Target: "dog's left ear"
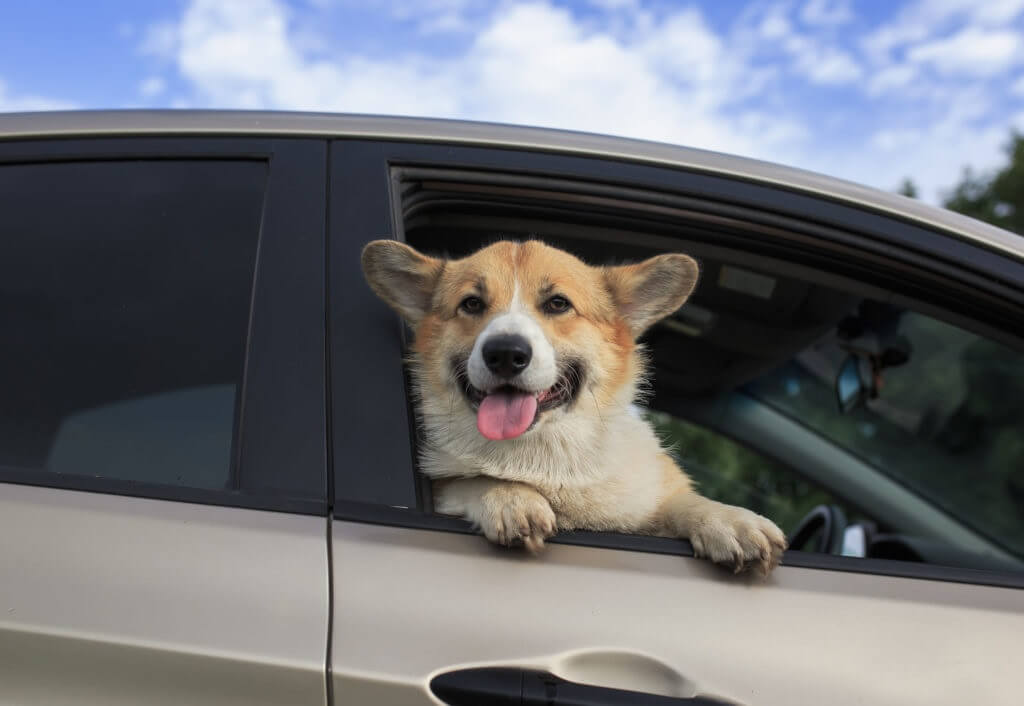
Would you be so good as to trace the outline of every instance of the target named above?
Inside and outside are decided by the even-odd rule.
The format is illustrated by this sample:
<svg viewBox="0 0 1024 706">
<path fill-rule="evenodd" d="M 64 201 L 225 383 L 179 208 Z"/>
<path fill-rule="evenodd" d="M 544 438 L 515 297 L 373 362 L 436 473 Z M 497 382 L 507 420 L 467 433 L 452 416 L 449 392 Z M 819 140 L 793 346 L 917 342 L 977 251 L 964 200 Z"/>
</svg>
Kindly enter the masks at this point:
<svg viewBox="0 0 1024 706">
<path fill-rule="evenodd" d="M 699 266 L 695 260 L 685 254 L 674 253 L 657 256 L 636 264 L 605 268 L 604 273 L 607 284 L 619 313 L 627 321 L 635 339 L 656 322 L 674 312 L 683 305 L 695 288 L 699 277 Z"/>
<path fill-rule="evenodd" d="M 434 290 L 445 264 L 442 260 L 425 256 L 409 246 L 394 240 L 377 240 L 366 245 L 362 253 L 361 262 L 365 278 L 375 293 L 411 324 L 415 327 L 430 310 Z"/>
</svg>

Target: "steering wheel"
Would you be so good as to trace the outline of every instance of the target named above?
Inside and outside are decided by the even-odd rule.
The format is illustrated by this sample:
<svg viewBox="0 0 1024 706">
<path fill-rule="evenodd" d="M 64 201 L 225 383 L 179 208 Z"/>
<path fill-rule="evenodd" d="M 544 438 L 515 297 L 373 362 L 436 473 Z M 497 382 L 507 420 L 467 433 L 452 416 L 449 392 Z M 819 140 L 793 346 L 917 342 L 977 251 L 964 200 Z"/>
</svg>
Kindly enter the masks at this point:
<svg viewBox="0 0 1024 706">
<path fill-rule="evenodd" d="M 820 505 L 813 508 L 800 522 L 788 540 L 788 549 L 810 551 L 819 553 L 840 554 L 842 549 L 843 537 L 847 522 L 844 512 L 837 505 Z M 809 540 L 817 534 L 817 541 L 813 548 L 805 547 Z"/>
</svg>

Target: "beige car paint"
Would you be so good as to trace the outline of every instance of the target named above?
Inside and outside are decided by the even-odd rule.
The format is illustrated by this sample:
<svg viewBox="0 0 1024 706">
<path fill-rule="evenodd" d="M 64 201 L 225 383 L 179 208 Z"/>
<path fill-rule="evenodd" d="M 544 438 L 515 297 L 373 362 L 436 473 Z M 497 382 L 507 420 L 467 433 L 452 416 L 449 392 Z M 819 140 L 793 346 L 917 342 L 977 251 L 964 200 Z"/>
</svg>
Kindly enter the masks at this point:
<svg viewBox="0 0 1024 706">
<path fill-rule="evenodd" d="M 447 670 L 484 665 L 544 668 L 568 679 L 676 696 L 704 694 L 755 706 L 929 705 L 1016 705 L 1024 699 L 1018 676 L 1024 621 L 1024 592 L 1013 589 L 780 566 L 766 581 L 739 577 L 703 561 L 684 557 L 550 543 L 542 557 L 497 547 L 478 536 L 334 521 L 333 530 L 335 599 L 333 621 L 332 679 L 336 704 L 438 704 L 427 688 L 431 677 Z"/>
<path fill-rule="evenodd" d="M 328 613 L 326 518 L 7 484 L 0 484 L 0 703 L 4 705 L 77 706 L 152 705 L 322 705 L 326 703 L 325 669 Z"/>
</svg>

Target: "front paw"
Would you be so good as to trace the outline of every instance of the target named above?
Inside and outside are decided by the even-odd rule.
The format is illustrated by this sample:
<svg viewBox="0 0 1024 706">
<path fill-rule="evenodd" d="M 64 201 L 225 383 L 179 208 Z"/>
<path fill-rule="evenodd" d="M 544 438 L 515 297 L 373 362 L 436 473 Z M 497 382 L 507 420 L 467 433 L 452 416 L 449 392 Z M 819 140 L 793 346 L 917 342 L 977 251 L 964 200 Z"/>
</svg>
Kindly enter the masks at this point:
<svg viewBox="0 0 1024 706">
<path fill-rule="evenodd" d="M 763 577 L 777 566 L 786 547 L 786 538 L 782 531 L 770 520 L 744 508 L 716 503 L 711 507 L 689 522 L 689 538 L 698 557 L 705 557 L 715 562 L 732 566 L 737 573 L 746 568 L 756 568 Z"/>
<path fill-rule="evenodd" d="M 483 495 L 479 524 L 484 534 L 490 541 L 507 546 L 520 542 L 531 552 L 536 554 L 543 549 L 545 539 L 554 535 L 557 529 L 555 515 L 546 498 L 531 487 L 521 484 L 508 484 L 492 488 Z"/>
</svg>

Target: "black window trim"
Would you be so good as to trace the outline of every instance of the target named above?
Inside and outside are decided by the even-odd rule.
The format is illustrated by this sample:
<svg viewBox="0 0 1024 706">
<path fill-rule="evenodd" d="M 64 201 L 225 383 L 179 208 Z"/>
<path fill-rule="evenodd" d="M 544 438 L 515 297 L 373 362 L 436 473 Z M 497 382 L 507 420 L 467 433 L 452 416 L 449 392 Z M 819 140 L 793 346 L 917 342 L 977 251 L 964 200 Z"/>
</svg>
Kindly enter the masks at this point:
<svg viewBox="0 0 1024 706">
<path fill-rule="evenodd" d="M 370 293 L 359 270 L 358 253 L 369 239 L 402 237 L 396 175 L 403 170 L 529 174 L 548 179 L 584 180 L 676 194 L 692 200 L 707 199 L 725 212 L 762 212 L 770 219 L 800 220 L 809 226 L 803 237 L 821 238 L 823 232 L 844 234 L 849 241 L 906 263 L 921 263 L 921 253 L 934 252 L 945 270 L 961 273 L 964 281 L 1003 297 L 1014 321 L 1024 322 L 1024 263 L 956 237 L 884 214 L 789 190 L 696 171 L 526 150 L 339 138 L 331 142 L 330 244 L 329 279 L 334 283 L 329 324 L 332 424 L 329 432 L 337 461 L 334 465 L 333 519 L 448 532 L 473 533 L 471 525 L 459 519 L 422 512 L 422 491 L 418 490 L 411 410 L 401 360 L 406 331 L 394 315 Z M 782 563 L 788 566 L 1024 589 L 1024 574 L 787 551 Z M 692 546 L 685 540 L 591 532 L 574 532 L 553 537 L 551 542 L 692 557 Z M 356 393 L 366 396 L 358 414 L 339 411 L 339 398 Z M 366 331 L 366 346 L 344 347 L 343 330 Z M 358 376 L 337 375 L 349 366 L 358 370 Z M 1000 318 L 992 324 L 1005 327 L 1008 319 Z"/>
<path fill-rule="evenodd" d="M 0 142 L 0 166 L 78 161 L 239 160 L 266 162 L 268 170 L 251 295 L 244 373 L 235 423 L 238 428 L 233 470 L 237 475 L 234 489 L 207 489 L 65 474 L 56 475 L 33 470 L 0 466 L 0 482 L 194 503 L 326 516 L 329 510 L 326 447 L 325 350 L 325 264 L 327 143 L 324 139 L 283 138 L 168 136 L 13 140 Z M 292 487 L 274 482 L 284 473 L 292 480 Z"/>
</svg>

